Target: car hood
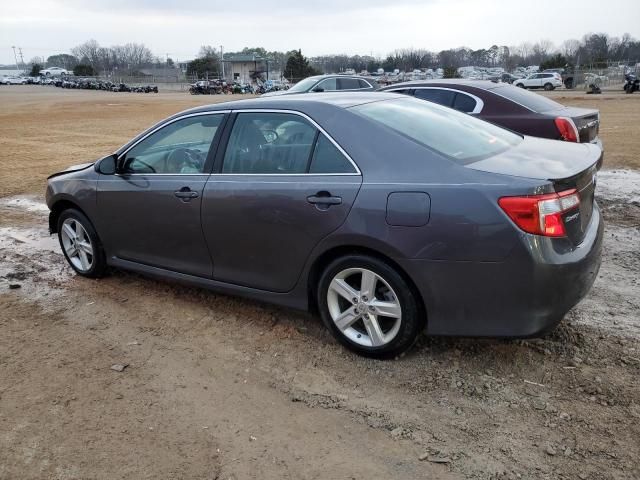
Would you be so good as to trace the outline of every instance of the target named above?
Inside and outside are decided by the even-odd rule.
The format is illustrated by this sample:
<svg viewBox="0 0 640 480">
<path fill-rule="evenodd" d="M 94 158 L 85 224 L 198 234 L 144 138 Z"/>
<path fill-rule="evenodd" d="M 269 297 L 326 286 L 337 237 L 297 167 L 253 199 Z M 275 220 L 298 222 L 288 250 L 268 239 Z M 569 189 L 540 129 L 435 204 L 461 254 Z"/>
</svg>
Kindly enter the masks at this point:
<svg viewBox="0 0 640 480">
<path fill-rule="evenodd" d="M 599 169 L 602 162 L 602 152 L 598 145 L 575 143 L 526 136 L 517 146 L 497 155 L 466 165 L 471 169 L 493 173 L 551 181 L 571 177 L 587 169 L 596 163 Z"/>
<path fill-rule="evenodd" d="M 90 167 L 95 164 L 95 160 L 94 162 L 89 162 L 70 166 L 63 170 L 55 173 L 49 176 L 48 179 L 68 173 L 83 170 Z"/>
</svg>

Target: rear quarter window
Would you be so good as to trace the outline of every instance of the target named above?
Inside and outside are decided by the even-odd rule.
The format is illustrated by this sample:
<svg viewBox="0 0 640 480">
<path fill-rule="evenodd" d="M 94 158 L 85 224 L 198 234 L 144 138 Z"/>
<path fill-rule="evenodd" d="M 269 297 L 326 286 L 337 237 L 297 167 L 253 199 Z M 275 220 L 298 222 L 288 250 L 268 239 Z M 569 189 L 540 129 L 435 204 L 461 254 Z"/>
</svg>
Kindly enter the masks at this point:
<svg viewBox="0 0 640 480">
<path fill-rule="evenodd" d="M 502 128 L 450 108 L 408 97 L 402 97 L 397 99 L 372 102 L 351 107 L 351 111 L 368 119 L 378 123 L 423 146 L 442 155 L 459 164 L 466 165 L 503 152 L 519 144 L 522 140 L 521 136 Z"/>
<path fill-rule="evenodd" d="M 537 93 L 509 85 L 497 87 L 489 90 L 490 92 L 503 97 L 523 106 L 528 109 L 538 113 L 548 111 L 562 109 L 564 106 L 552 100 Z"/>
</svg>

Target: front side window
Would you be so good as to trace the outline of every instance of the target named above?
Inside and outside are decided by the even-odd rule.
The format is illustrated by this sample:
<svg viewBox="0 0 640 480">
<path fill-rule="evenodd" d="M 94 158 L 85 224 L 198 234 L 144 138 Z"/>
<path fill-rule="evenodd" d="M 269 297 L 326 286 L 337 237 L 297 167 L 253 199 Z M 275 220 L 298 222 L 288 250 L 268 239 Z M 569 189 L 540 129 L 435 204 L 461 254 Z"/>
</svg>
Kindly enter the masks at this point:
<svg viewBox="0 0 640 480">
<path fill-rule="evenodd" d="M 175 121 L 160 129 L 143 140 L 127 152 L 122 160 L 121 169 L 124 173 L 164 174 L 192 174 L 203 173 L 207 157 L 217 131 L 223 120 L 223 114 L 212 114 L 210 115 L 200 115 L 189 117 Z"/>
<path fill-rule="evenodd" d="M 460 112 L 431 103 L 417 100 L 413 98 L 400 98 L 357 105 L 349 109 L 353 112 L 382 125 L 417 143 L 437 152 L 459 164 L 465 165 L 505 151 L 520 143 L 524 138 L 509 131 Z"/>
<path fill-rule="evenodd" d="M 298 82 L 289 89 L 289 93 L 299 93 L 306 92 L 309 90 L 317 83 L 318 77 L 308 77 Z"/>
<path fill-rule="evenodd" d="M 321 89 L 324 91 L 333 91 L 337 90 L 337 87 L 336 78 L 329 78 L 327 79 L 322 81 L 313 89 L 317 88 Z"/>
<path fill-rule="evenodd" d="M 317 129 L 301 116 L 287 113 L 247 113 L 238 113 L 229 139 L 223 162 L 223 173 L 280 174 L 306 173 L 313 146 L 316 138 Z"/>
</svg>

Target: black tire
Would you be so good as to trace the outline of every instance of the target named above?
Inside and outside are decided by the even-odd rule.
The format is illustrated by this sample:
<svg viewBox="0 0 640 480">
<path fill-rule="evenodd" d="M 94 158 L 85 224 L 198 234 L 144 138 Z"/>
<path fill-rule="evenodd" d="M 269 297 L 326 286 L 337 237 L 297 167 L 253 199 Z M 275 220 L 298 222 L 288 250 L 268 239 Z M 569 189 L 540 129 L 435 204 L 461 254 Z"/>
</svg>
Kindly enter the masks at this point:
<svg viewBox="0 0 640 480">
<path fill-rule="evenodd" d="M 517 82 L 516 87 L 523 88 L 523 89 L 525 88 L 524 84 L 520 83 L 518 83 Z"/>
<path fill-rule="evenodd" d="M 75 272 L 82 276 L 90 278 L 99 278 L 104 276 L 107 267 L 106 258 L 102 244 L 95 229 L 89 219 L 81 211 L 70 208 L 61 213 L 58 219 L 57 226 L 58 237 L 61 249 L 68 263 Z M 63 244 L 62 233 L 63 223 L 68 219 L 72 219 L 80 223 L 88 235 L 95 254 L 93 256 L 91 268 L 86 271 L 82 271 L 75 266 L 67 254 Z"/>
<path fill-rule="evenodd" d="M 409 350 L 426 324 L 425 319 L 418 304 L 418 296 L 410 285 L 396 269 L 380 259 L 366 255 L 354 254 L 341 257 L 328 264 L 321 276 L 317 286 L 317 303 L 321 317 L 326 327 L 340 343 L 349 349 L 363 356 L 382 359 L 395 357 Z M 362 268 L 373 272 L 384 279 L 395 293 L 401 309 L 401 315 L 400 326 L 395 336 L 385 345 L 375 347 L 361 345 L 353 341 L 340 331 L 334 322 L 329 311 L 328 300 L 328 292 L 330 284 L 336 275 L 349 268 Z"/>
<path fill-rule="evenodd" d="M 572 89 L 573 87 L 573 78 L 567 78 L 565 81 L 565 88 L 568 89 Z"/>
<path fill-rule="evenodd" d="M 544 88 L 545 91 L 549 91 L 554 90 L 555 87 L 550 83 L 545 83 L 543 88 Z"/>
</svg>

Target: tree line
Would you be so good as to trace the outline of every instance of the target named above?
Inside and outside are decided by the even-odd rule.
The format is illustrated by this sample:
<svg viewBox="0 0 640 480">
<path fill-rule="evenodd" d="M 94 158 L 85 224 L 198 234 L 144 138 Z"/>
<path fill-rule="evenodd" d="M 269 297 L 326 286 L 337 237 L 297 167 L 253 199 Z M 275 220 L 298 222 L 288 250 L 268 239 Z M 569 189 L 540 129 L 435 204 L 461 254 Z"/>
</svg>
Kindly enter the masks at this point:
<svg viewBox="0 0 640 480">
<path fill-rule="evenodd" d="M 408 48 L 395 50 L 384 57 L 361 55 L 325 55 L 305 58 L 300 50 L 280 51 L 268 51 L 261 47 L 248 47 L 236 52 L 225 52 L 225 58 L 238 54 L 251 55 L 268 60 L 270 71 L 281 72 L 284 77 L 297 79 L 317 73 L 337 73 L 350 69 L 373 72 L 381 68 L 385 71 L 399 70 L 404 71 L 426 68 L 441 68 L 453 69 L 464 66 L 499 67 L 511 70 L 519 66 L 543 65 L 548 68 L 570 66 L 606 66 L 607 62 L 640 61 L 640 42 L 627 33 L 620 37 L 610 36 L 605 33 L 588 33 L 581 39 L 569 39 L 556 46 L 546 39 L 534 43 L 524 42 L 517 46 L 493 45 L 487 48 L 473 49 L 462 47 L 435 52 L 425 49 Z M 95 40 L 89 40 L 71 49 L 71 54 L 64 53 L 50 56 L 46 59 L 35 57 L 29 63 L 36 71 L 42 66 L 57 66 L 80 72 L 79 75 L 90 75 L 105 72 L 120 71 L 135 75 L 140 69 L 155 66 L 175 66 L 172 58 L 162 59 L 154 55 L 144 44 L 133 43 L 104 47 Z M 196 58 L 187 65 L 187 74 L 202 76 L 206 74 L 218 76 L 222 73 L 219 51 L 205 44 L 200 50 Z"/>
</svg>

